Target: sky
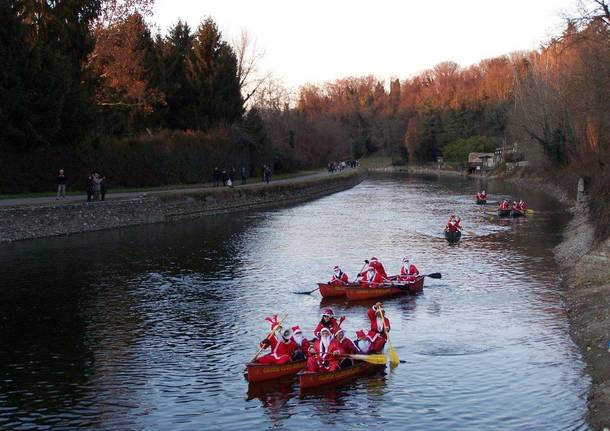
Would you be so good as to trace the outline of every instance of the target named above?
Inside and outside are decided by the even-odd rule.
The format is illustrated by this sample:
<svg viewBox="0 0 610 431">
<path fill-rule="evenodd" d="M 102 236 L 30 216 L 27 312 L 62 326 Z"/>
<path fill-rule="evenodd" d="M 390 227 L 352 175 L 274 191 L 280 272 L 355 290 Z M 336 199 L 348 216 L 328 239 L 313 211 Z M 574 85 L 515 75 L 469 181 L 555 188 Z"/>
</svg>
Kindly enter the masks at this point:
<svg viewBox="0 0 610 431">
<path fill-rule="evenodd" d="M 443 61 L 454 61 L 462 66 L 467 66 L 488 58 L 520 50 L 535 49 L 552 35 L 559 33 L 562 27 L 562 14 L 574 11 L 577 0 L 437 0 L 433 1 L 397 0 L 311 0 L 307 1 L 273 0 L 156 0 L 153 21 L 163 33 L 180 18 L 186 21 L 194 31 L 207 15 L 214 19 L 226 40 L 235 40 L 242 29 L 246 29 L 264 55 L 259 67 L 259 73 L 270 73 L 289 87 L 296 87 L 308 83 L 320 83 L 348 76 L 373 75 L 385 80 L 397 77 L 403 79 L 428 69 Z"/>
</svg>

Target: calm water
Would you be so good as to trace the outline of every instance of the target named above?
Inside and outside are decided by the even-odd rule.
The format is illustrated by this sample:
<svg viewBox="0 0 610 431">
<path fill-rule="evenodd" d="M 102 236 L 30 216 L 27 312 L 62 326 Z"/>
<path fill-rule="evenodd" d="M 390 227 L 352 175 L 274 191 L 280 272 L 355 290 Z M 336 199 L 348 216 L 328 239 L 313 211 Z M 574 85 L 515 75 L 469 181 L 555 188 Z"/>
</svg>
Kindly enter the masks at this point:
<svg viewBox="0 0 610 431">
<path fill-rule="evenodd" d="M 584 420 L 587 380 L 577 349 L 570 339 L 551 250 L 558 242 L 568 214 L 542 194 L 493 183 L 484 184 L 492 199 L 501 196 L 524 196 L 537 211 L 530 219 L 500 222 L 472 203 L 477 184 L 472 181 L 397 176 L 373 177 L 353 189 L 298 206 L 271 211 L 33 241 L 0 246 L 0 429 L 127 429 L 132 430 L 255 429 L 361 429 L 380 425 L 387 430 L 467 429 L 472 430 L 587 430 Z M 404 362 L 396 369 L 313 394 L 301 394 L 294 382 L 248 389 L 241 371 L 269 327 L 264 316 L 287 312 L 289 324 L 299 324 L 310 335 L 323 307 L 329 305 L 348 318 L 343 325 L 350 334 L 366 325 L 366 305 L 321 302 L 319 295 L 299 296 L 290 291 L 314 289 L 316 281 L 325 279 L 337 262 L 352 276 L 360 270 L 363 259 L 375 255 L 383 261 L 388 272 L 396 272 L 405 253 L 424 273 L 442 271 L 443 280 L 427 279 L 424 294 L 388 300 L 384 304 L 393 325 L 392 342 Z M 464 227 L 477 235 L 464 237 L 459 246 L 447 246 L 440 231 L 451 211 L 461 214 Z"/>
</svg>

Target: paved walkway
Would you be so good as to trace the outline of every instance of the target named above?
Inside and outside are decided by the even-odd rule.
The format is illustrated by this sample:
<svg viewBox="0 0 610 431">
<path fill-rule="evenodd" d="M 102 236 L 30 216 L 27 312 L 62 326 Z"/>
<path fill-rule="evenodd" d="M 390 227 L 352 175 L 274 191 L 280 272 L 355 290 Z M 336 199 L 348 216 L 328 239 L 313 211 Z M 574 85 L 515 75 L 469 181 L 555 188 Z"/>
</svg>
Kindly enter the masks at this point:
<svg viewBox="0 0 610 431">
<path fill-rule="evenodd" d="M 68 203 L 81 203 L 86 201 L 86 194 L 81 195 L 69 195 L 62 199 L 57 200 L 54 196 L 0 199 L 0 207 L 7 207 L 37 205 L 42 205 L 57 204 L 62 205 Z M 150 195 L 156 195 L 168 193 L 183 192 L 192 192 L 216 189 L 210 183 L 198 185 L 157 190 L 147 190 L 127 192 L 107 193 L 106 200 L 113 200 L 135 198 Z M 308 179 L 341 174 L 331 174 L 325 169 L 317 172 L 283 179 L 271 180 L 270 184 L 277 184 L 288 183 Z M 259 186 L 263 183 L 259 181 L 244 185 L 240 185 L 240 180 L 236 180 L 236 188 L 246 188 Z M 343 172 L 352 172 L 351 168 Z M 97 205 L 102 202 L 96 202 Z"/>
</svg>

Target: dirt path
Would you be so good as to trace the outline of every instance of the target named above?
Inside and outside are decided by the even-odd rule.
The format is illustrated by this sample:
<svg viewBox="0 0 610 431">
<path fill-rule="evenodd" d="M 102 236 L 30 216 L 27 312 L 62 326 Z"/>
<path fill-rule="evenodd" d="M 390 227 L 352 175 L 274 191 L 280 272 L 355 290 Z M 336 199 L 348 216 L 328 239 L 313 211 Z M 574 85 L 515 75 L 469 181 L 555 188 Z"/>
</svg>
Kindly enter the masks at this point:
<svg viewBox="0 0 610 431">
<path fill-rule="evenodd" d="M 67 203 L 81 203 L 87 200 L 84 193 L 81 195 L 69 195 L 61 199 L 57 199 L 53 196 L 16 198 L 0 199 L 0 207 L 13 207 L 22 206 L 58 204 L 64 205 Z M 106 200 L 110 200 L 127 199 L 137 197 L 152 195 L 161 195 L 169 193 L 183 192 L 192 192 L 208 190 L 214 188 L 211 182 L 205 184 L 154 190 L 144 188 L 140 190 L 125 192 L 108 192 L 106 196 Z M 316 172 L 285 178 L 274 180 L 272 177 L 271 183 L 276 184 L 288 183 L 338 174 L 331 174 L 325 169 Z M 235 188 L 245 188 L 260 187 L 263 183 L 259 181 L 250 183 L 242 186 L 239 179 Z M 102 202 L 96 202 L 97 205 Z"/>
</svg>

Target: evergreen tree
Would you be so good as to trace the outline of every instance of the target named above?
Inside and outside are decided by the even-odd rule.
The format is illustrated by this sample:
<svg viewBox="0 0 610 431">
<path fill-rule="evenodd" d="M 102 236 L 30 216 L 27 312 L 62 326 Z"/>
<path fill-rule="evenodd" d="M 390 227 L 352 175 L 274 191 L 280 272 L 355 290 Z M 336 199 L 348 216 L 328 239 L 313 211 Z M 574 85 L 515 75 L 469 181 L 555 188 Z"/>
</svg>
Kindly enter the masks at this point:
<svg viewBox="0 0 610 431">
<path fill-rule="evenodd" d="M 237 60 L 233 51 L 228 44 L 222 42 L 220 32 L 212 18 L 207 18 L 199 27 L 193 39 L 193 48 L 186 67 L 188 81 L 195 100 L 194 104 L 189 108 L 192 127 L 199 129 L 206 129 L 215 124 L 222 122 L 232 122 L 240 118 L 243 110 L 243 102 L 241 98 L 237 73 Z"/>
<path fill-rule="evenodd" d="M 194 102 L 187 78 L 186 71 L 186 66 L 192 46 L 192 36 L 188 24 L 179 20 L 174 27 L 171 28 L 167 37 L 164 41 L 162 49 L 162 56 L 165 84 L 163 88 L 166 95 L 167 108 L 166 109 L 166 123 L 169 128 L 174 129 L 186 129 L 193 126 L 189 121 L 187 113 L 189 108 Z"/>
</svg>

